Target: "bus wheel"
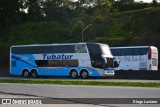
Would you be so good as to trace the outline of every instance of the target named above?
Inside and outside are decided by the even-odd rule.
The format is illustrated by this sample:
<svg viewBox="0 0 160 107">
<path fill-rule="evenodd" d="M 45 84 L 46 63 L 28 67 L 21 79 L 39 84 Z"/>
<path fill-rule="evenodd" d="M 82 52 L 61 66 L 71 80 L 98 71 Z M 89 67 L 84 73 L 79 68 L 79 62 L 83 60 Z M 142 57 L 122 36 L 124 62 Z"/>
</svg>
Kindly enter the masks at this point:
<svg viewBox="0 0 160 107">
<path fill-rule="evenodd" d="M 31 77 L 33 78 L 37 78 L 38 76 L 37 70 L 33 69 L 32 71 L 31 69 Z"/>
<path fill-rule="evenodd" d="M 30 75 L 28 70 L 26 69 L 24 69 L 22 73 L 22 76 L 26 78 L 29 78 Z"/>
<path fill-rule="evenodd" d="M 84 79 L 87 79 L 88 78 L 88 74 L 87 70 L 83 69 L 85 70 L 82 70 L 80 74 L 82 75 L 80 76 Z"/>
<path fill-rule="evenodd" d="M 70 77 L 74 79 L 76 79 L 78 76 L 78 74 L 76 70 L 74 69 L 70 71 Z"/>
</svg>

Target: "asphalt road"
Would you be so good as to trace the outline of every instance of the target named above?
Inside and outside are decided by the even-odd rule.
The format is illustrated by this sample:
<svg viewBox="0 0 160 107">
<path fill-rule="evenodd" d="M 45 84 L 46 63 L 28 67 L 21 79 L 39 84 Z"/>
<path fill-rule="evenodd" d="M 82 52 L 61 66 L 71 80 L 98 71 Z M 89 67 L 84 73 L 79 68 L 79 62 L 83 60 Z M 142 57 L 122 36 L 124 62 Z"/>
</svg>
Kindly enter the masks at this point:
<svg viewBox="0 0 160 107">
<path fill-rule="evenodd" d="M 90 98 L 137 98 L 160 98 L 160 89 L 158 88 L 153 88 L 135 87 L 125 87 L 107 86 L 85 86 L 67 85 L 55 85 L 37 84 L 20 84 L 4 83 L 0 83 L 0 95 L 15 95 L 35 97 L 46 98 L 56 99 L 61 100 L 71 98 L 86 98 L 82 100 L 87 100 Z M 124 106 L 129 107 L 126 105 L 115 105 L 114 106 L 115 107 L 122 107 Z M 150 107 L 150 105 L 143 105 L 139 107 Z M 154 107 L 156 107 L 160 106 L 159 104 L 154 105 Z M 109 107 L 114 105 L 108 105 L 106 106 Z M 128 105 L 132 107 L 134 104 L 132 105 Z M 98 104 L 98 106 L 102 106 L 100 105 Z M 137 106 L 138 105 L 134 106 L 137 107 Z M 70 104 L 70 101 L 69 102 Z"/>
<path fill-rule="evenodd" d="M 14 93 L 18 94 L 31 95 L 41 97 L 61 98 L 160 98 L 160 89 L 158 88 L 154 88 L 136 87 L 125 87 L 107 86 L 85 86 L 67 85 L 56 85 L 38 84 L 22 84 L 4 83 L 0 83 L 0 92 L 7 93 Z"/>
</svg>

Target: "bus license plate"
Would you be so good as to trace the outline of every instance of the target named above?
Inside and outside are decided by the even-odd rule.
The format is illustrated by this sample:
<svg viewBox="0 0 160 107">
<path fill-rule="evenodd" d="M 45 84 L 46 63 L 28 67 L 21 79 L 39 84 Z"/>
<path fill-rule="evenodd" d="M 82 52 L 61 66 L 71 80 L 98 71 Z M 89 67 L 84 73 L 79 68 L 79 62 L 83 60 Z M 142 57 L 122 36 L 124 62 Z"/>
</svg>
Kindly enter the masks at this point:
<svg viewBox="0 0 160 107">
<path fill-rule="evenodd" d="M 105 70 L 105 73 L 108 74 L 114 74 L 114 70 Z"/>
</svg>

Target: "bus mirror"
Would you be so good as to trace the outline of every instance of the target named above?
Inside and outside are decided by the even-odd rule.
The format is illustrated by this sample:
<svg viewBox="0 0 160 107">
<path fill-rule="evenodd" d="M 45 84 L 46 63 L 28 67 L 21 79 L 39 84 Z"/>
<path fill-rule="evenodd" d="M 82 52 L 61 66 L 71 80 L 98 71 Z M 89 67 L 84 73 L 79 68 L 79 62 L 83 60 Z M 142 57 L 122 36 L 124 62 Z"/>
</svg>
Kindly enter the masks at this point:
<svg viewBox="0 0 160 107">
<path fill-rule="evenodd" d="M 114 56 L 113 60 L 114 68 L 118 67 L 120 63 L 120 61 L 116 58 Z"/>
</svg>

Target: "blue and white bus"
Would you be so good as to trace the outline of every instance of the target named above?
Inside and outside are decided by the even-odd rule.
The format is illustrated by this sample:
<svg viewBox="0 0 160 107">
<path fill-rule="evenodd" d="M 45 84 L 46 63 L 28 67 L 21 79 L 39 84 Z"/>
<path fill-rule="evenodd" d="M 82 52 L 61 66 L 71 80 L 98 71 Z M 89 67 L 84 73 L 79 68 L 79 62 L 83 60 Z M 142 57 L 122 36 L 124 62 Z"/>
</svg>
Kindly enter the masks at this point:
<svg viewBox="0 0 160 107">
<path fill-rule="evenodd" d="M 73 78 L 81 77 L 84 78 L 88 78 L 89 76 L 93 77 L 94 76 L 113 76 L 114 74 L 114 67 L 117 67 L 119 64 L 117 60 L 113 58 L 113 55 L 112 55 L 108 45 L 99 43 L 69 43 L 65 44 L 53 44 L 33 45 L 23 45 L 11 46 L 10 51 L 10 74 L 13 75 L 19 76 L 23 76 L 26 78 L 30 77 L 30 76 L 34 78 L 40 76 L 69 76 Z"/>
<path fill-rule="evenodd" d="M 114 70 L 152 70 L 157 71 L 158 69 L 158 49 L 154 46 L 130 46 L 128 47 L 112 47 L 110 48 L 112 53 L 115 57 L 119 59 L 120 63 L 119 67 L 118 67 Z"/>
</svg>

